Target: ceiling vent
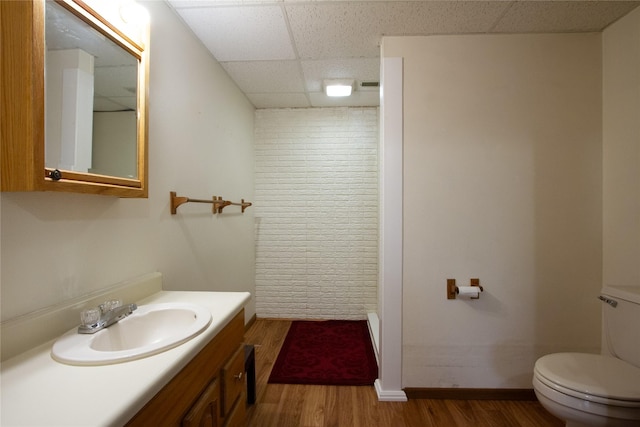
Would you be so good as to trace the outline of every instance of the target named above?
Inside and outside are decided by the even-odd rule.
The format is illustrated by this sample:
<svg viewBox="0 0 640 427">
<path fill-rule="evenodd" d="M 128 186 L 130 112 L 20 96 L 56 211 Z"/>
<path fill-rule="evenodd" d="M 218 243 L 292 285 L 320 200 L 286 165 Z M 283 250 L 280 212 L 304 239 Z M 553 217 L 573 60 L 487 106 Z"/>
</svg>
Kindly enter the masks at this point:
<svg viewBox="0 0 640 427">
<path fill-rule="evenodd" d="M 377 81 L 362 81 L 361 83 L 360 81 L 359 89 L 363 91 L 375 91 L 379 89 L 380 83 Z"/>
</svg>

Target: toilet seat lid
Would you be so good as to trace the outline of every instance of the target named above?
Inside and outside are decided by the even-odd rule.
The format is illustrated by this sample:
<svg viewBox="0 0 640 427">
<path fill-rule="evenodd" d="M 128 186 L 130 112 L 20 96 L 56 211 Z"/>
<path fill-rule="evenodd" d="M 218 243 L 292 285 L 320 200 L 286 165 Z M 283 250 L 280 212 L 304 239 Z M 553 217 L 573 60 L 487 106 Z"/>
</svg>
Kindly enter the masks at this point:
<svg viewBox="0 0 640 427">
<path fill-rule="evenodd" d="M 574 353 L 557 353 L 544 356 L 535 363 L 535 372 L 565 391 L 574 391 L 581 397 L 587 399 L 591 396 L 596 400 L 606 399 L 628 402 L 640 403 L 640 369 L 628 363 L 616 358 L 596 354 Z"/>
</svg>

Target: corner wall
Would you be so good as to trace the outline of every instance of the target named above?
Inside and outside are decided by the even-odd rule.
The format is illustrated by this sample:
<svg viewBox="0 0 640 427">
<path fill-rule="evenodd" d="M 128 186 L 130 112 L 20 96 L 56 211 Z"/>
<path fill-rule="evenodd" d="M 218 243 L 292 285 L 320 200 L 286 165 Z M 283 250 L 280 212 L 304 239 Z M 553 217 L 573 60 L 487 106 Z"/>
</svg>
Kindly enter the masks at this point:
<svg viewBox="0 0 640 427">
<path fill-rule="evenodd" d="M 242 198 L 253 202 L 253 107 L 210 54 L 165 2 L 143 1 L 151 16 L 149 170 L 149 199 L 127 199 L 79 194 L 47 193 L 1 193 L 1 265 L 2 321 L 74 298 L 153 271 L 163 272 L 164 288 L 173 290 L 244 291 L 255 292 L 254 262 L 253 207 L 240 215 L 240 209 L 226 208 L 223 215 L 213 216 L 209 205 L 186 204 L 180 207 L 176 216 L 170 214 L 169 192 L 174 191 L 183 196 L 206 199 L 216 194 L 237 202 Z M 253 299 L 245 311 L 248 318 L 256 312 Z"/>
<path fill-rule="evenodd" d="M 604 191 L 603 214 L 603 285 L 640 285 L 640 9 L 637 9 L 604 31 L 603 36 L 603 183 Z"/>
<path fill-rule="evenodd" d="M 597 297 L 601 284 L 602 231 L 601 74 L 600 34 L 573 34 L 569 35 L 523 35 L 392 37 L 383 39 L 384 57 L 404 57 L 404 146 L 403 387 L 530 388 L 534 361 L 542 354 L 564 350 L 598 352 L 600 339 L 600 318 Z M 468 285 L 470 278 L 479 278 L 485 290 L 479 300 L 446 300 L 446 278 L 456 278 L 458 285 Z"/>
</svg>

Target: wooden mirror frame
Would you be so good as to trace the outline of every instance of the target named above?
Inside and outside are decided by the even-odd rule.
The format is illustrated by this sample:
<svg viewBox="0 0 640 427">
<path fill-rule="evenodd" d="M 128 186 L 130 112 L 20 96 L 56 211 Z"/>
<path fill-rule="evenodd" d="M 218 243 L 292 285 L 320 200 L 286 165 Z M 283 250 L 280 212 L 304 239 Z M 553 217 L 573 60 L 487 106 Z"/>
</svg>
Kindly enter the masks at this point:
<svg viewBox="0 0 640 427">
<path fill-rule="evenodd" d="M 139 59 L 137 101 L 138 106 L 137 147 L 138 178 L 132 179 L 62 170 L 60 179 L 53 179 L 49 176 L 53 170 L 45 168 L 45 107 L 44 59 L 45 51 L 45 0 L 33 0 L 32 1 L 0 2 L 0 21 L 2 61 L 0 67 L 3 92 L 1 102 L 2 109 L 1 118 L 1 187 L 2 191 L 57 191 L 111 195 L 121 197 L 148 197 L 148 165 L 148 83 L 149 64 L 148 25 L 145 32 L 144 41 L 136 41 L 107 20 L 81 0 L 55 0 L 62 6 Z"/>
</svg>

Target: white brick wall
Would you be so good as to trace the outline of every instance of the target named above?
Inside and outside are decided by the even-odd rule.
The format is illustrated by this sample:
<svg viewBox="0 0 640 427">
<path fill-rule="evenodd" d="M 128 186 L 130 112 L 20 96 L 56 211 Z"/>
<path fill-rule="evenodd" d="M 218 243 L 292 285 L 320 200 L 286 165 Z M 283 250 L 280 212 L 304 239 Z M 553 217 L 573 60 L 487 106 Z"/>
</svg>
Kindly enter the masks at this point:
<svg viewBox="0 0 640 427">
<path fill-rule="evenodd" d="M 323 108 L 319 109 L 264 109 L 255 111 L 255 169 L 256 265 L 256 311 L 258 317 L 269 318 L 323 319 L 365 319 L 367 312 L 375 310 L 377 302 L 378 246 L 378 108 Z"/>
</svg>

